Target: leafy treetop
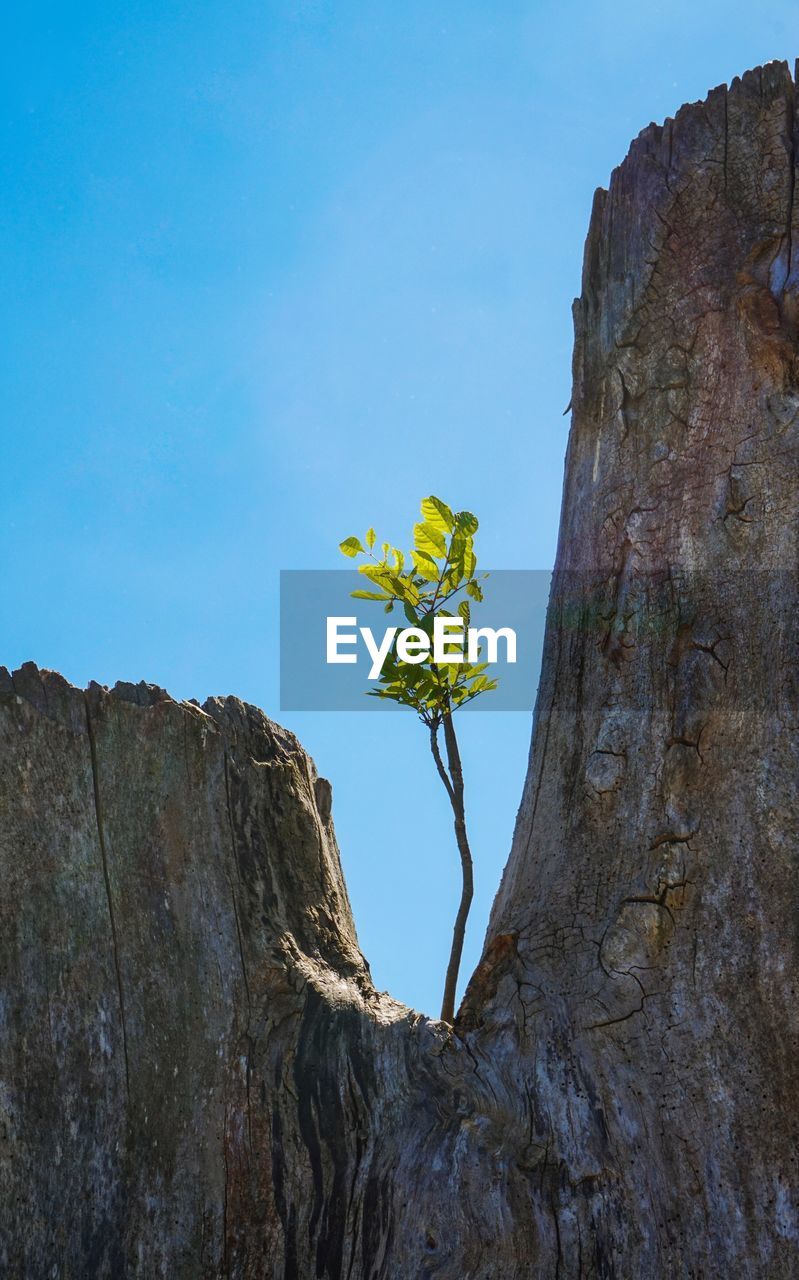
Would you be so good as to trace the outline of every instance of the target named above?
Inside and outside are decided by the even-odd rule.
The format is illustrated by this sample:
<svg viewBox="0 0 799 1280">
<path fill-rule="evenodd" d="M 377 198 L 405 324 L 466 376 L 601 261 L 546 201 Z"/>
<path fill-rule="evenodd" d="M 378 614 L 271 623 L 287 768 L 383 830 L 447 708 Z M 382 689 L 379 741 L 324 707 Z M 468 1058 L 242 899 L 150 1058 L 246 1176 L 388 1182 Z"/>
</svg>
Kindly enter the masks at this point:
<svg viewBox="0 0 799 1280">
<path fill-rule="evenodd" d="M 473 543 L 479 522 L 468 510 L 455 513 L 441 500 L 431 495 L 421 502 L 421 521 L 414 525 L 414 546 L 408 555 L 384 541 L 380 557 L 375 553 L 376 535 L 372 527 L 367 531 L 364 545 L 358 537 L 349 537 L 339 544 L 341 552 L 349 558 L 367 557 L 358 570 L 370 582 L 372 589 L 357 589 L 350 594 L 355 598 L 383 603 L 386 614 L 400 604 L 411 627 L 432 641 L 435 617 L 455 617 L 446 606 L 461 594 L 482 602 L 483 594 L 480 584 L 488 575 L 476 576 L 477 563 Z M 497 681 L 485 675 L 487 664 L 463 662 L 434 663 L 431 653 L 416 665 L 400 660 L 394 643 L 384 662 L 379 679 L 381 688 L 370 691 L 373 695 L 413 708 L 424 723 L 434 730 L 456 708 L 497 687 Z M 463 597 L 455 608 L 467 629 L 470 624 L 470 603 Z"/>
</svg>

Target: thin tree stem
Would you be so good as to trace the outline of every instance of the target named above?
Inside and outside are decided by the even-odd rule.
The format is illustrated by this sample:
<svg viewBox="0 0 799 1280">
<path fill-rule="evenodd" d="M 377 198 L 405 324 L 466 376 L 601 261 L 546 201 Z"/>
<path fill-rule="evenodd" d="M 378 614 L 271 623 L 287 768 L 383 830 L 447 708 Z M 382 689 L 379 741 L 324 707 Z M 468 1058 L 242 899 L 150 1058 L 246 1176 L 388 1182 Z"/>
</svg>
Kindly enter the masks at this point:
<svg viewBox="0 0 799 1280">
<path fill-rule="evenodd" d="M 456 991 L 465 935 L 466 924 L 473 896 L 473 863 L 466 830 L 463 775 L 459 750 L 451 714 L 444 714 L 443 721 L 448 773 L 444 766 L 438 745 L 437 726 L 431 726 L 431 749 L 439 774 L 446 789 L 453 810 L 455 831 L 462 872 L 462 893 L 453 931 L 452 946 L 446 976 L 440 1019 L 449 1023 L 453 1022 Z"/>
<path fill-rule="evenodd" d="M 440 777 L 450 799 L 450 803 L 454 805 L 454 792 L 450 778 L 445 768 L 441 755 L 438 740 L 438 727 L 436 723 L 430 725 L 430 737 L 431 751 Z"/>
</svg>

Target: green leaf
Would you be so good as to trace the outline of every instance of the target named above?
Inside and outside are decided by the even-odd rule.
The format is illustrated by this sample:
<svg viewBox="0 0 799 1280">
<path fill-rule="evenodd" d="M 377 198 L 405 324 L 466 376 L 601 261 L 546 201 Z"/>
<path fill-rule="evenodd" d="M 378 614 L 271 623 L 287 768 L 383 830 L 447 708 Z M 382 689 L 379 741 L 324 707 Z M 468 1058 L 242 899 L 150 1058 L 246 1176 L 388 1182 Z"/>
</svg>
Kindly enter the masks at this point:
<svg viewBox="0 0 799 1280">
<path fill-rule="evenodd" d="M 369 528 L 366 535 L 366 543 L 370 551 L 374 547 L 376 539 L 376 534 L 374 528 Z"/>
<path fill-rule="evenodd" d="M 386 569 L 379 566 L 372 565 L 367 563 L 359 566 L 359 572 L 382 589 L 387 594 L 393 594 L 393 589 L 391 583 L 391 575 Z"/>
<path fill-rule="evenodd" d="M 467 583 L 466 590 L 468 595 L 477 602 L 481 602 L 483 599 L 483 595 L 482 590 L 476 580 L 472 579 Z"/>
<path fill-rule="evenodd" d="M 446 542 L 443 534 L 430 523 L 417 523 L 414 527 L 414 539 L 417 550 L 428 555 L 443 558 L 446 554 Z"/>
<path fill-rule="evenodd" d="M 419 619 L 416 611 L 410 603 L 406 601 L 404 605 L 404 613 L 409 622 L 414 626 L 418 626 Z"/>
<path fill-rule="evenodd" d="M 402 575 L 392 574 L 387 574 L 386 579 L 392 592 L 397 598 L 408 602 L 413 605 L 417 604 L 419 600 L 419 594 L 411 577 Z"/>
<path fill-rule="evenodd" d="M 461 601 L 458 606 L 458 613 L 464 620 L 466 627 L 469 627 L 470 623 L 470 607 L 467 601 Z"/>
<path fill-rule="evenodd" d="M 455 525 L 455 518 L 450 508 L 443 501 L 433 496 L 421 500 L 421 513 L 424 521 L 438 531 L 446 533 L 453 532 Z"/>
<path fill-rule="evenodd" d="M 360 553 L 364 553 L 364 548 L 360 541 L 357 537 L 352 536 L 347 538 L 339 544 L 340 551 L 346 556 L 351 558 Z"/>
<path fill-rule="evenodd" d="M 444 593 L 447 595 L 454 594 L 459 588 L 463 580 L 463 575 L 461 567 L 457 564 L 452 566 L 442 584 Z"/>
<path fill-rule="evenodd" d="M 379 593 L 362 590 L 355 590 L 350 593 L 352 598 L 379 601 L 385 601 L 387 598 L 385 593 Z"/>
<path fill-rule="evenodd" d="M 456 524 L 459 531 L 471 535 L 477 532 L 479 525 L 477 518 L 471 513 L 466 510 L 457 514 L 455 518 Z"/>
<path fill-rule="evenodd" d="M 430 582 L 437 581 L 440 573 L 438 566 L 432 556 L 424 552 L 412 550 L 411 555 L 416 571 L 421 577 Z"/>
<path fill-rule="evenodd" d="M 459 576 L 457 581 L 473 577 L 476 567 L 476 558 L 474 554 L 472 536 L 459 530 L 455 534 L 452 539 L 450 555 L 450 561 L 457 570 Z"/>
</svg>

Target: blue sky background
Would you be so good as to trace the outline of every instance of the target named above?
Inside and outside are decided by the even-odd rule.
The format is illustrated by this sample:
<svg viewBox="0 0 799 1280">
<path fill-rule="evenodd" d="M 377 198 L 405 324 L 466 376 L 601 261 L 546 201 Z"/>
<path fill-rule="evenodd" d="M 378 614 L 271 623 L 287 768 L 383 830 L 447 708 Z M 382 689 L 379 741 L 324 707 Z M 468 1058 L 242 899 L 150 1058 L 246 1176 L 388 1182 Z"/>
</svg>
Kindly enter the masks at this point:
<svg viewBox="0 0 799 1280">
<path fill-rule="evenodd" d="M 570 393 L 571 319 L 591 201 L 638 131 L 750 66 L 798 52 L 795 4 L 484 1 L 310 0 L 181 4 L 143 0 L 33 3 L 5 8 L 0 83 L 3 452 L 0 494 L 0 662 L 13 666 L 31 658 L 78 683 L 146 678 L 183 697 L 234 692 L 278 716 L 277 613 L 279 569 L 340 567 L 337 541 L 372 524 L 401 541 L 428 491 L 479 513 L 481 561 L 502 568 L 548 568 L 555 546 Z M 446 805 L 413 716 L 284 715 L 334 785 L 334 813 L 360 937 L 378 986 L 428 1012 L 437 1012 L 458 892 L 457 862 Z M 462 726 L 478 884 L 463 977 L 479 956 L 487 915 L 508 850 L 527 757 L 528 714 L 472 715 Z"/>
</svg>

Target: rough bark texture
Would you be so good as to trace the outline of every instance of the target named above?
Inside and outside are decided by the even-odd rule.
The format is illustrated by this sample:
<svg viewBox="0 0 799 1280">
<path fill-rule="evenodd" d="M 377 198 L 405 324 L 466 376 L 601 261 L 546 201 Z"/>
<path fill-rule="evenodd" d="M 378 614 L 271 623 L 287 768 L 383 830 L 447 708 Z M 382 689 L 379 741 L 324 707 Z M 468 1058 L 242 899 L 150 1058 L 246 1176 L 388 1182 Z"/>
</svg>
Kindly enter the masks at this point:
<svg viewBox="0 0 799 1280">
<path fill-rule="evenodd" d="M 794 204 L 795 89 L 786 65 L 771 64 L 643 132 L 595 204 L 575 320 L 574 406 L 560 542 L 528 781 L 485 949 L 453 1031 L 375 992 L 356 940 L 330 820 L 330 790 L 292 736 L 234 699 L 179 705 L 148 685 L 82 693 L 31 666 L 0 678 L 0 1268 L 8 1277 L 82 1276 L 327 1278 L 331 1280 L 515 1280 L 522 1277 L 789 1277 L 799 1275 L 797 1199 L 799 917 L 797 611 L 799 241 Z"/>
</svg>

